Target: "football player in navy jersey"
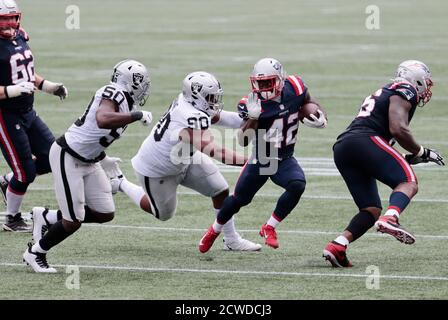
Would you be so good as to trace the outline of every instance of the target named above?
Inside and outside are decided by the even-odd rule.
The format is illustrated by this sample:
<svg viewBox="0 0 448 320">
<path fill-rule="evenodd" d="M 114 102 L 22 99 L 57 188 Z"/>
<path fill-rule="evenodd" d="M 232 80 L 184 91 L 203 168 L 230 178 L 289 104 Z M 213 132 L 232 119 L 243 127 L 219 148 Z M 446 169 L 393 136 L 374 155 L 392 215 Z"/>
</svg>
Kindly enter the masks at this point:
<svg viewBox="0 0 448 320">
<path fill-rule="evenodd" d="M 0 0 L 0 148 L 6 161 L 12 170 L 10 174 L 6 175 L 0 179 L 2 190 L 7 206 L 7 217 L 3 229 L 7 231 L 24 232 L 31 232 L 31 228 L 26 224 L 21 216 L 20 209 L 23 197 L 29 184 L 33 182 L 36 176 L 50 172 L 50 167 L 48 158 L 50 147 L 54 140 L 54 136 L 45 124 L 38 116 L 33 108 L 34 96 L 34 91 L 38 89 L 48 93 L 56 95 L 63 99 L 67 96 L 67 90 L 63 84 L 50 82 L 35 73 L 33 55 L 28 43 L 29 38 L 26 32 L 20 28 L 21 12 L 14 0 Z"/>
<path fill-rule="evenodd" d="M 415 174 L 410 165 L 425 162 L 433 162 L 439 165 L 444 165 L 442 156 L 434 150 L 426 148 L 417 143 L 410 131 L 409 125 L 417 106 L 423 107 L 431 98 L 431 88 L 433 84 L 430 71 L 424 63 L 414 60 L 401 62 L 392 83 L 386 85 L 365 99 L 357 116 L 348 127 L 338 138 L 333 148 L 335 164 L 345 181 L 359 211 L 352 219 L 343 233 L 325 247 L 323 254 L 326 260 L 330 261 L 333 267 L 352 267 L 351 262 L 347 259 L 346 250 L 349 243 L 355 241 L 374 225 L 378 232 L 389 234 L 401 242 L 412 245 L 415 241 L 415 237 L 400 225 L 398 221 L 400 215 L 418 190 L 417 179 Z M 376 179 L 393 189 L 385 215 L 380 217 L 382 209 L 377 187 Z M 410 153 L 403 156 L 391 145 L 393 140 Z"/>
<path fill-rule="evenodd" d="M 202 238 L 199 244 L 199 251 L 203 253 L 208 251 L 221 231 L 224 224 L 244 206 L 248 205 L 258 191 L 266 182 L 269 178 L 276 184 L 285 189 L 267 223 L 263 225 L 260 231 L 260 236 L 265 237 L 265 244 L 275 249 L 279 247 L 275 227 L 294 209 L 305 189 L 306 182 L 304 172 L 293 155 L 299 123 L 299 111 L 302 106 L 313 101 L 307 88 L 299 77 L 294 75 L 287 76 L 280 62 L 271 58 L 260 59 L 255 65 L 250 80 L 252 87 L 252 92 L 241 100 L 238 106 L 238 110 L 244 121 L 239 132 L 240 143 L 247 145 L 249 140 L 253 140 L 253 150 L 252 155 L 246 163 L 241 172 L 235 187 L 234 194 L 227 197 L 215 221 Z M 319 118 L 313 115 L 312 120 L 304 118 L 304 123 L 311 127 L 320 128 L 325 128 L 327 124 L 326 116 L 323 110 L 319 108 Z M 254 139 L 248 139 L 251 135 Z"/>
</svg>

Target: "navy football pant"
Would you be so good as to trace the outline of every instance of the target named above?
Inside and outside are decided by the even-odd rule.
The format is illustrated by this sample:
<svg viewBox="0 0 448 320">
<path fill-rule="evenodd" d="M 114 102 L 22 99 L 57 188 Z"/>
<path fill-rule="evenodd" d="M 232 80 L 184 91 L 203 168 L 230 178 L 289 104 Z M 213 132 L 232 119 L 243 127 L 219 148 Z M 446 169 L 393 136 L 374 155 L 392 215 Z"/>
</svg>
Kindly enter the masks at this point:
<svg viewBox="0 0 448 320">
<path fill-rule="evenodd" d="M 33 182 L 37 174 L 44 174 L 51 171 L 49 160 L 49 151 L 51 146 L 55 139 L 53 135 L 47 126 L 33 110 L 23 113 L 17 113 L 8 111 L 0 110 L 0 147 L 4 157 L 14 174 L 10 182 L 10 188 L 15 192 L 21 194 L 25 193 L 29 184 Z"/>
<path fill-rule="evenodd" d="M 250 203 L 257 192 L 266 182 L 270 178 L 276 184 L 285 189 L 285 193 L 280 198 L 274 213 L 281 220 L 289 214 L 298 202 L 305 188 L 306 182 L 304 173 L 302 169 L 295 158 L 291 157 L 278 162 L 278 167 L 276 172 L 271 175 L 265 175 L 259 170 L 263 167 L 258 163 L 253 164 L 249 162 L 243 167 L 235 187 L 234 194 L 226 198 L 222 207 L 217 217 L 218 222 L 224 224 L 242 207 Z"/>
<path fill-rule="evenodd" d="M 337 142 L 333 147 L 335 163 L 345 182 L 355 202 L 359 209 L 370 207 L 382 208 L 377 186 L 376 179 L 394 189 L 403 182 L 417 182 L 415 174 L 411 167 L 399 152 L 389 145 L 387 141 L 381 137 L 377 136 L 360 136 L 358 137 L 349 137 Z"/>
</svg>

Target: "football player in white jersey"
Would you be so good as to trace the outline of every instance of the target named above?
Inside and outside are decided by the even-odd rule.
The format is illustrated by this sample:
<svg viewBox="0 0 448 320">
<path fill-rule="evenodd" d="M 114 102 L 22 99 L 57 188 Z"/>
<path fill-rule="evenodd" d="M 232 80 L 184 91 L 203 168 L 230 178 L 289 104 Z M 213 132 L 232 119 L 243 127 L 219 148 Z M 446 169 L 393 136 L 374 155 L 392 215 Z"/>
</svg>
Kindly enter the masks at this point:
<svg viewBox="0 0 448 320">
<path fill-rule="evenodd" d="M 211 198 L 216 214 L 222 206 L 223 201 L 229 193 L 229 186 L 210 156 L 226 164 L 242 166 L 247 159 L 237 153 L 216 144 L 209 129 L 212 122 L 226 127 L 239 128 L 242 121 L 237 113 L 222 111 L 222 99 L 223 91 L 219 82 L 212 74 L 201 71 L 188 74 L 183 82 L 183 90 L 173 102 L 168 110 L 155 126 L 132 160 L 132 164 L 142 188 L 122 178 L 119 185 L 119 190 L 127 194 L 135 203 L 158 219 L 164 221 L 172 218 L 175 214 L 177 206 L 177 185 L 183 185 Z M 245 251 L 258 251 L 262 246 L 242 238 L 235 230 L 233 218 L 224 227 L 224 248 L 228 250 Z"/>
<path fill-rule="evenodd" d="M 144 65 L 134 60 L 125 60 L 120 62 L 115 66 L 110 84 L 104 86 L 97 91 L 82 116 L 59 138 L 53 144 L 50 151 L 50 163 L 53 174 L 56 196 L 60 210 L 50 210 L 37 207 L 33 209 L 33 230 L 34 246 L 31 242 L 23 255 L 24 261 L 32 267 L 35 272 L 53 273 L 57 270 L 49 266 L 46 260 L 46 252 L 79 229 L 82 223 L 104 223 L 113 219 L 115 210 L 110 181 L 102 167 L 110 167 L 115 160 L 107 157 L 104 151 L 112 143 L 122 135 L 128 124 L 139 121 L 148 126 L 152 120 L 151 112 L 138 110 L 136 106 L 143 106 L 149 94 L 150 82 L 149 73 Z"/>
</svg>

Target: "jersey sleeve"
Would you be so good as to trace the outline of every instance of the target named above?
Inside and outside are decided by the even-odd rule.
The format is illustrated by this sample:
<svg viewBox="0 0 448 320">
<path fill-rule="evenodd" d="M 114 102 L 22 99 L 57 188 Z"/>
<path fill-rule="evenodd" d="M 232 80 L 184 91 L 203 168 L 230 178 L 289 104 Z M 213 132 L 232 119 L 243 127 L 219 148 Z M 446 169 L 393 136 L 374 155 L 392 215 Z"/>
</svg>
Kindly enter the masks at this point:
<svg viewBox="0 0 448 320">
<path fill-rule="evenodd" d="M 412 106 L 416 106 L 418 103 L 418 94 L 415 88 L 411 85 L 407 83 L 395 83 L 389 88 L 393 90 L 396 95 L 398 95 L 407 101 L 411 103 Z"/>
<path fill-rule="evenodd" d="M 124 93 L 113 85 L 108 85 L 98 90 L 97 94 L 101 95 L 101 99 L 109 100 L 114 102 L 118 111 L 124 112 L 128 112 L 129 111 L 129 107 Z"/>
<path fill-rule="evenodd" d="M 291 86 L 294 92 L 295 96 L 301 96 L 307 93 L 307 88 L 304 83 L 302 79 L 299 76 L 295 75 L 291 75 L 287 77 L 287 81 Z"/>
<path fill-rule="evenodd" d="M 247 101 L 247 96 L 244 96 L 239 102 L 237 106 L 237 110 L 239 117 L 243 119 L 243 120 L 247 120 L 248 118 Z"/>
</svg>

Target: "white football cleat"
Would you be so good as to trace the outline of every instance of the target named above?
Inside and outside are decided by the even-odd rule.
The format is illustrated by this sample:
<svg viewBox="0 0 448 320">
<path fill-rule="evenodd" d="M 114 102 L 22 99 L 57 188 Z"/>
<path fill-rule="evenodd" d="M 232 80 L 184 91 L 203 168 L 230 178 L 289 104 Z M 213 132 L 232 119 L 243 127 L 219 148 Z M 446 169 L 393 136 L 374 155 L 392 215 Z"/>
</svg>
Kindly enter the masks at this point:
<svg viewBox="0 0 448 320">
<path fill-rule="evenodd" d="M 46 260 L 46 254 L 44 253 L 32 252 L 31 247 L 32 249 L 32 243 L 30 242 L 27 249 L 24 253 L 23 256 L 23 260 L 26 264 L 31 266 L 33 270 L 37 273 L 57 273 L 57 270 L 54 268 L 49 266 Z"/>
<path fill-rule="evenodd" d="M 225 236 L 223 240 L 224 244 L 224 250 L 235 251 L 260 251 L 262 247 L 261 245 L 242 238 L 238 233 L 238 236 L 234 238 L 225 238 Z"/>
<path fill-rule="evenodd" d="M 32 211 L 31 211 L 33 223 L 33 239 L 34 243 L 35 243 L 39 242 L 50 227 L 51 226 L 45 218 L 45 216 L 48 211 L 48 209 L 43 207 L 33 207 Z"/>
</svg>

